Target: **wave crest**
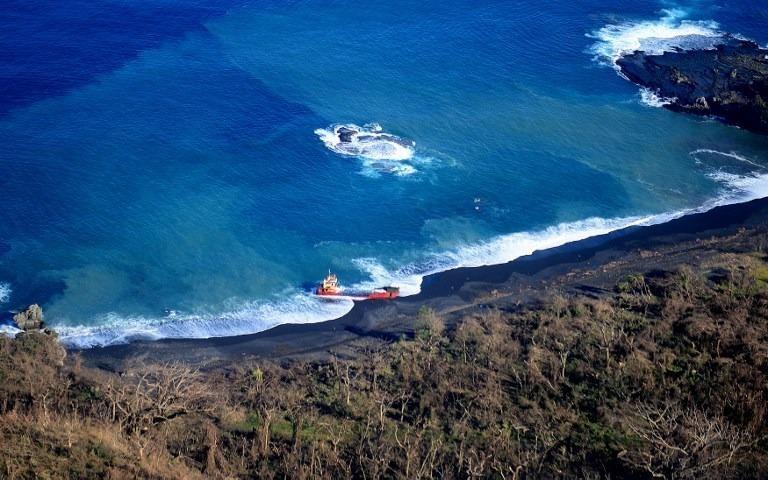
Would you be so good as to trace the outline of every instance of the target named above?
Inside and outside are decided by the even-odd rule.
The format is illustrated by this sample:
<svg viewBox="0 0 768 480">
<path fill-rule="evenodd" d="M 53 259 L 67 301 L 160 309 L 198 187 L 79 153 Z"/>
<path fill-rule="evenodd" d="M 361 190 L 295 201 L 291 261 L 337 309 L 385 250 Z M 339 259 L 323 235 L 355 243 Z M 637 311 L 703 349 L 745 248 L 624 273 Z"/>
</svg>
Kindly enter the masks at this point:
<svg viewBox="0 0 768 480">
<path fill-rule="evenodd" d="M 641 102 L 648 106 L 657 108 L 672 104 L 676 102 L 678 98 L 672 97 L 665 97 L 659 94 L 659 92 L 648 88 L 644 87 L 640 89 L 640 94 Z"/>
<path fill-rule="evenodd" d="M 607 219 L 595 217 L 579 221 L 563 223 L 539 230 L 518 232 L 497 236 L 486 241 L 462 245 L 455 248 L 426 254 L 421 260 L 394 268 L 386 268 L 379 259 L 367 257 L 354 260 L 354 265 L 370 279 L 350 287 L 354 290 L 366 290 L 388 284 L 400 285 L 403 296 L 419 293 L 423 276 L 459 267 L 472 267 L 505 263 L 534 252 L 605 234 L 628 227 L 658 224 L 690 214 L 706 211 L 718 206 L 742 202 L 768 196 L 768 174 L 762 174 L 751 169 L 745 173 L 732 173 L 721 170 L 707 173 L 711 179 L 722 186 L 720 194 L 698 207 L 657 214 Z M 129 342 L 140 339 L 181 338 L 205 338 L 256 333 L 284 323 L 313 323 L 337 318 L 347 313 L 354 306 L 351 298 L 328 301 L 316 298 L 307 292 L 297 292 L 284 301 L 246 303 L 221 314 L 183 314 L 172 312 L 163 318 L 123 317 L 112 314 L 100 320 L 97 326 L 76 326 L 54 325 L 63 342 L 71 346 L 83 348 Z M 736 153 L 705 149 L 690 151 L 692 158 L 714 155 L 731 159 L 740 164 L 763 167 L 756 162 Z"/>
<path fill-rule="evenodd" d="M 159 318 L 141 316 L 125 317 L 112 312 L 97 320 L 97 325 L 52 325 L 59 335 L 62 342 L 70 347 L 85 348 L 127 343 L 138 340 L 155 340 L 165 338 L 205 338 L 244 335 L 260 332 L 281 324 L 292 323 L 314 323 L 333 319 L 345 315 L 352 307 L 354 303 L 350 300 L 326 302 L 304 292 L 297 292 L 286 300 L 270 302 L 248 302 L 235 306 L 227 312 L 215 313 L 188 314 L 171 311 L 165 317 Z"/>
<path fill-rule="evenodd" d="M 463 245 L 454 249 L 433 254 L 421 262 L 406 265 L 390 271 L 375 259 L 369 258 L 356 259 L 355 264 L 372 278 L 370 284 L 398 284 L 404 296 L 418 293 L 424 276 L 460 267 L 475 267 L 505 263 L 541 250 L 557 247 L 572 242 L 607 233 L 634 225 L 652 224 L 655 216 L 638 216 L 610 219 L 596 217 L 574 222 L 563 223 L 537 231 L 512 233 L 498 236 L 484 242 Z"/>
<path fill-rule="evenodd" d="M 412 159 L 414 152 L 415 142 L 384 132 L 380 124 L 370 123 L 362 127 L 352 124 L 334 124 L 325 129 L 318 129 L 314 132 L 328 148 L 338 154 L 363 158 L 373 160 L 402 161 Z"/>
<path fill-rule="evenodd" d="M 697 207 L 643 216 L 612 218 L 594 217 L 579 221 L 562 223 L 541 230 L 500 235 L 484 242 L 463 245 L 452 250 L 435 253 L 425 260 L 389 270 L 376 260 L 371 258 L 355 259 L 355 264 L 371 278 L 370 285 L 399 284 L 404 295 L 418 294 L 423 276 L 459 267 L 475 267 L 505 263 L 540 250 L 548 249 L 633 226 L 645 226 L 663 223 L 686 215 L 708 211 L 718 206 L 743 202 L 768 197 L 768 175 L 752 171 L 740 174 L 719 171 L 708 173 L 710 178 L 720 184 L 722 188 L 717 196 Z M 693 157 L 703 154 L 718 154 L 765 169 L 766 168 L 738 154 L 700 148 L 690 153 Z"/>
<path fill-rule="evenodd" d="M 710 49 L 726 40 L 726 34 L 720 31 L 718 23 L 710 20 L 687 20 L 687 11 L 680 9 L 661 10 L 663 15 L 659 20 L 649 21 L 632 21 L 608 25 L 587 35 L 597 41 L 589 48 L 597 62 L 615 67 L 616 62 L 621 56 L 638 51 L 644 51 L 649 54 L 656 55 L 678 50 L 703 49 Z"/>
</svg>

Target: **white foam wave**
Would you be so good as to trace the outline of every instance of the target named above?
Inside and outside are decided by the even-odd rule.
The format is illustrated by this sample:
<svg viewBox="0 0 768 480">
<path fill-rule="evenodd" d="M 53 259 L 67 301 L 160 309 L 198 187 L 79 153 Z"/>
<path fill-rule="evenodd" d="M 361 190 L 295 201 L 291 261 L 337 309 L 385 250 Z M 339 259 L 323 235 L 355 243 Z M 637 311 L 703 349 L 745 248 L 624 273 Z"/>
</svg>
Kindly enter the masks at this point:
<svg viewBox="0 0 768 480">
<path fill-rule="evenodd" d="M 719 26 L 716 22 L 709 20 L 688 20 L 686 11 L 682 9 L 668 9 L 662 11 L 662 17 L 657 20 L 631 21 L 615 24 L 609 24 L 587 36 L 597 40 L 590 49 L 597 61 L 603 64 L 614 66 L 616 62 L 621 56 L 638 51 L 644 51 L 649 54 L 658 55 L 679 49 L 710 49 L 723 42 L 725 34 L 719 30 Z"/>
<path fill-rule="evenodd" d="M 14 326 L 9 324 L 4 324 L 0 325 L 0 335 L 6 335 L 12 338 L 17 334 L 21 332 L 21 330 Z"/>
<path fill-rule="evenodd" d="M 540 250 L 548 249 L 633 226 L 645 226 L 662 223 L 691 214 L 708 211 L 718 206 L 744 202 L 768 196 L 768 174 L 755 174 L 739 175 L 715 171 L 708 176 L 723 186 L 718 195 L 698 207 L 644 216 L 636 216 L 608 219 L 596 217 L 574 222 L 563 223 L 534 232 L 520 232 L 497 236 L 489 241 L 465 245 L 455 249 L 434 254 L 428 260 L 389 270 L 376 260 L 371 258 L 355 259 L 355 264 L 370 277 L 371 281 L 361 285 L 366 287 L 390 284 L 401 286 L 402 295 L 418 294 L 424 276 L 454 268 L 473 267 L 505 263 Z"/>
<path fill-rule="evenodd" d="M 315 133 L 328 148 L 338 154 L 376 160 L 401 161 L 413 158 L 415 143 L 397 136 L 384 132 L 381 126 L 375 122 L 361 127 L 354 124 L 338 124 L 332 125 L 326 129 L 316 129 Z"/>
<path fill-rule="evenodd" d="M 640 89 L 640 94 L 641 102 L 646 105 L 652 107 L 657 108 L 674 103 L 678 100 L 674 97 L 665 97 L 661 96 L 658 92 L 648 88 L 644 87 Z"/>
<path fill-rule="evenodd" d="M 353 307 L 353 300 L 344 298 L 332 301 L 327 301 L 313 296 L 305 292 L 296 292 L 286 300 L 267 302 L 250 302 L 234 307 L 230 310 L 222 313 L 188 314 L 172 312 L 161 318 L 140 316 L 128 317 L 112 313 L 94 321 L 94 325 L 51 325 L 59 334 L 62 342 L 69 346 L 77 348 L 86 348 L 125 343 L 137 340 L 155 340 L 163 338 L 205 338 L 244 335 L 259 332 L 281 324 L 292 323 L 314 323 L 341 317 Z"/>
<path fill-rule="evenodd" d="M 425 256 L 423 260 L 392 269 L 387 268 L 376 258 L 359 258 L 353 261 L 358 269 L 367 275 L 368 280 L 349 287 L 350 291 L 365 291 L 386 285 L 399 285 L 404 296 L 419 293 L 423 276 L 458 267 L 473 267 L 504 263 L 540 250 L 551 248 L 633 226 L 658 224 L 689 214 L 706 211 L 718 206 L 768 197 L 768 174 L 751 173 L 742 175 L 717 171 L 707 175 L 722 186 L 719 194 L 699 207 L 651 215 L 616 218 L 610 219 L 595 217 L 579 221 L 563 223 L 536 231 L 512 233 L 498 236 L 487 241 L 464 245 Z M 128 342 L 139 339 L 181 338 L 204 338 L 255 333 L 283 323 L 313 323 L 337 318 L 347 313 L 353 306 L 352 298 L 343 297 L 331 300 L 320 299 L 305 292 L 297 292 L 285 301 L 248 303 L 221 314 L 183 314 L 172 312 L 164 318 L 124 317 L 109 315 L 97 322 L 97 326 L 75 326 L 53 325 L 67 345 L 83 348 Z M 716 153 L 739 159 L 744 157 L 734 153 L 728 154 L 714 150 L 700 149 L 690 153 Z"/>
<path fill-rule="evenodd" d="M 361 285 L 366 286 L 393 284 L 400 286 L 403 295 L 417 294 L 420 290 L 421 282 L 424 276 L 459 267 L 474 267 L 504 263 L 540 250 L 551 248 L 634 225 L 642 225 L 652 223 L 655 216 L 639 216 L 611 219 L 606 219 L 597 217 L 575 222 L 562 223 L 539 231 L 514 233 L 498 236 L 486 242 L 464 245 L 455 249 L 434 254 L 422 262 L 407 265 L 390 271 L 376 260 L 371 258 L 362 258 L 355 260 L 355 264 L 370 276 L 370 281 Z"/>
<path fill-rule="evenodd" d="M 0 305 L 8 302 L 10 298 L 12 291 L 10 284 L 4 282 L 0 282 Z M 21 331 L 15 325 L 9 324 L 0 324 L 0 334 L 4 334 L 13 337 Z"/>
<path fill-rule="evenodd" d="M 755 162 L 749 159 L 744 156 L 732 151 L 730 152 L 722 152 L 717 150 L 711 149 L 702 148 L 690 152 L 691 156 L 697 159 L 699 155 L 706 154 L 720 156 L 732 159 L 758 168 L 762 170 L 766 170 L 766 167 Z"/>
<path fill-rule="evenodd" d="M 406 177 L 417 173 L 418 171 L 415 167 L 409 164 L 398 162 L 388 162 L 367 160 L 363 160 L 363 167 L 359 173 L 360 175 L 372 178 L 379 178 L 383 173 L 401 177 Z"/>
<path fill-rule="evenodd" d="M 426 264 L 412 264 L 390 271 L 385 267 L 375 258 L 366 257 L 362 258 L 354 259 L 353 262 L 358 269 L 368 275 L 369 280 L 356 285 L 356 288 L 364 291 L 383 286 L 390 285 L 395 285 L 399 287 L 401 295 L 407 296 L 419 293 L 423 276 L 433 271 L 435 266 Z"/>
<path fill-rule="evenodd" d="M 728 203 L 734 203 L 753 200 L 760 198 L 768 197 L 768 174 L 760 174 L 754 173 L 747 175 L 741 175 L 719 171 L 708 174 L 713 180 L 723 185 L 724 190 L 717 202 L 718 205 Z"/>
<path fill-rule="evenodd" d="M 11 287 L 8 283 L 0 282 L 0 304 L 6 303 L 10 299 L 11 291 L 12 293 Z"/>
</svg>

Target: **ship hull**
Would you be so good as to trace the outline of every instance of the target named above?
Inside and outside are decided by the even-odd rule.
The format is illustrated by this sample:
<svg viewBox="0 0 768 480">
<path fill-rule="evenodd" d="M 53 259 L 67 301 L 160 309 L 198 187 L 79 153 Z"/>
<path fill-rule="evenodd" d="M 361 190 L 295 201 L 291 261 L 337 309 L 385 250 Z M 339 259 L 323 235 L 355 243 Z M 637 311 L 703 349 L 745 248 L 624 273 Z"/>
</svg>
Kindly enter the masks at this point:
<svg viewBox="0 0 768 480">
<path fill-rule="evenodd" d="M 391 300 L 396 298 L 400 295 L 395 291 L 388 291 L 380 292 L 376 291 L 372 292 L 328 292 L 317 289 L 314 294 L 319 297 L 330 298 L 337 298 L 341 297 L 348 298 L 366 300 Z"/>
<path fill-rule="evenodd" d="M 393 299 L 397 298 L 398 294 L 393 292 L 373 292 L 368 294 L 366 298 L 372 300 L 384 300 Z"/>
</svg>

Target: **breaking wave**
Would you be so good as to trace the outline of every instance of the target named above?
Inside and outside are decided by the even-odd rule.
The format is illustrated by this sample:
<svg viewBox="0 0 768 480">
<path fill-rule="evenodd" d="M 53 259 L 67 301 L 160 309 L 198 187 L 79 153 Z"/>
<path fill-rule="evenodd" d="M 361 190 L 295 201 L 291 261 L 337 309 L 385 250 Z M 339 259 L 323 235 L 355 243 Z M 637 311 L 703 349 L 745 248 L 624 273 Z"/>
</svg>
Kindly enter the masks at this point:
<svg viewBox="0 0 768 480">
<path fill-rule="evenodd" d="M 2 335 L 3 334 L 13 338 L 17 334 L 21 332 L 22 331 L 13 325 L 9 324 L 0 324 L 0 335 Z"/>
<path fill-rule="evenodd" d="M 704 212 L 716 207 L 768 197 L 768 175 L 755 172 L 744 174 L 720 172 L 708 172 L 708 177 L 721 185 L 720 194 L 698 207 L 651 215 L 608 219 L 596 217 L 574 222 L 562 223 L 539 231 L 514 233 L 501 235 L 484 242 L 466 245 L 454 249 L 433 254 L 427 260 L 390 270 L 373 258 L 362 258 L 355 261 L 356 265 L 371 277 L 370 285 L 399 284 L 404 295 L 418 294 L 423 276 L 459 267 L 474 267 L 505 263 L 540 250 L 548 249 L 633 226 L 645 226 L 663 223 L 686 215 Z M 736 154 L 722 154 L 734 156 L 764 168 Z M 721 152 L 701 149 L 693 152 Z"/>
<path fill-rule="evenodd" d="M 283 302 L 246 304 L 225 313 L 198 315 L 173 312 L 162 318 L 140 317 L 128 317 L 112 314 L 96 320 L 97 325 L 89 326 L 53 325 L 62 341 L 71 347 L 84 348 L 125 343 L 138 340 L 155 340 L 163 338 L 208 338 L 256 333 L 284 323 L 313 323 L 341 317 L 354 307 L 353 299 L 344 297 L 331 299 L 317 298 L 307 292 L 298 292 Z M 353 261 L 356 267 L 370 279 L 347 287 L 354 291 L 365 291 L 391 283 L 400 287 L 402 295 L 418 294 L 423 276 L 453 268 L 503 263 L 538 250 L 554 247 L 629 226 L 647 223 L 653 217 L 633 217 L 616 219 L 591 218 L 583 221 L 562 224 L 535 232 L 522 232 L 499 236 L 489 241 L 429 255 L 422 261 L 390 270 L 373 258 L 360 258 Z"/>
<path fill-rule="evenodd" d="M 352 308 L 353 304 L 352 300 L 344 299 L 332 302 L 324 301 L 305 292 L 296 292 L 286 300 L 271 302 L 253 302 L 235 306 L 229 311 L 221 313 L 191 314 L 172 312 L 161 318 L 138 316 L 128 317 L 110 313 L 97 321 L 98 325 L 82 326 L 52 325 L 60 336 L 62 342 L 71 347 L 82 348 L 127 343 L 138 340 L 156 340 L 164 338 L 204 338 L 234 336 L 260 332 L 281 324 L 292 323 L 300 324 L 321 322 L 342 316 Z"/>
<path fill-rule="evenodd" d="M 7 303 L 9 301 L 12 290 L 10 284 L 2 282 L 0 282 L 0 305 Z M 0 334 L 4 334 L 12 337 L 21 331 L 16 326 L 9 323 L 0 323 Z"/>
<path fill-rule="evenodd" d="M 338 124 L 332 125 L 326 129 L 318 129 L 314 132 L 330 150 L 342 155 L 352 156 L 375 160 L 402 161 L 412 159 L 414 152 L 415 142 L 384 132 L 381 126 L 375 122 L 361 127 L 354 124 Z"/>
<path fill-rule="evenodd" d="M 706 163 L 706 157 L 709 156 L 717 157 L 722 160 L 723 158 L 737 162 L 757 168 L 761 170 L 766 170 L 766 167 L 744 156 L 732 151 L 730 152 L 722 152 L 717 150 L 701 148 L 690 152 L 690 154 L 698 163 Z"/>
<path fill-rule="evenodd" d="M 640 89 L 640 98 L 642 103 L 648 106 L 657 108 L 672 104 L 678 100 L 674 97 L 665 97 L 661 96 L 658 92 L 648 88 L 644 87 Z"/>
<path fill-rule="evenodd" d="M 366 290 L 388 284 L 399 285 L 402 295 L 418 294 L 424 276 L 458 267 L 472 267 L 505 263 L 534 252 L 605 234 L 628 227 L 663 223 L 690 214 L 703 212 L 721 205 L 738 203 L 768 196 L 768 173 L 759 173 L 753 170 L 741 174 L 720 169 L 706 173 L 709 178 L 721 185 L 720 194 L 696 208 L 656 214 L 608 219 L 595 217 L 573 222 L 566 222 L 536 231 L 517 232 L 498 236 L 486 241 L 463 245 L 456 248 L 426 254 L 420 261 L 393 268 L 387 268 L 377 259 L 368 257 L 355 259 L 353 263 L 369 280 L 348 287 L 354 290 Z M 247 303 L 220 314 L 185 314 L 173 312 L 162 318 L 134 317 L 127 318 L 113 314 L 101 319 L 98 326 L 74 326 L 54 325 L 64 343 L 70 346 L 84 348 L 123 343 L 141 339 L 182 338 L 205 338 L 256 333 L 284 323 L 314 323 L 341 317 L 351 309 L 354 303 L 349 297 L 330 300 L 317 298 L 307 292 L 296 292 L 284 301 Z M 693 158 L 709 155 L 718 155 L 765 169 L 757 163 L 739 154 L 707 149 L 700 149 L 690 152 Z"/>
<path fill-rule="evenodd" d="M 589 48 L 594 58 L 600 64 L 613 67 L 622 78 L 626 78 L 616 63 L 622 56 L 640 51 L 655 55 L 682 50 L 694 50 L 711 49 L 731 39 L 740 37 L 721 32 L 717 22 L 710 20 L 689 20 L 687 10 L 677 8 L 662 10 L 662 16 L 659 20 L 633 21 L 608 25 L 587 35 L 597 41 Z M 640 88 L 640 99 L 643 104 L 657 108 L 674 103 L 677 99 L 664 97 L 657 92 L 647 88 Z"/>
<path fill-rule="evenodd" d="M 424 276 L 459 267 L 474 267 L 504 263 L 540 250 L 556 247 L 572 242 L 603 234 L 630 226 L 651 223 L 652 216 L 642 216 L 611 219 L 607 219 L 596 217 L 574 222 L 562 223 L 539 231 L 514 233 L 498 236 L 485 242 L 465 245 L 458 248 L 429 255 L 427 259 L 392 270 L 389 270 L 376 260 L 371 258 L 362 258 L 355 261 L 356 265 L 370 276 L 371 280 L 370 284 L 397 284 L 401 289 L 403 295 L 419 294 L 421 282 Z"/>
<path fill-rule="evenodd" d="M 725 192 L 722 198 L 737 198 L 741 201 L 747 201 L 761 198 L 768 197 L 768 174 L 760 174 L 742 175 L 724 172 L 716 172 L 709 174 L 710 178 L 724 186 Z M 738 202 L 729 202 L 733 204 Z"/>
<path fill-rule="evenodd" d="M 418 170 L 412 165 L 400 162 L 388 162 L 364 160 L 363 163 L 363 167 L 359 173 L 364 176 L 372 178 L 376 178 L 380 177 L 382 173 L 389 174 L 400 177 L 408 176 L 418 172 Z"/>
<path fill-rule="evenodd" d="M 716 201 L 720 204 L 733 203 L 740 201 L 747 201 L 759 198 L 768 197 L 768 168 L 754 160 L 735 152 L 724 152 L 713 149 L 702 148 L 690 152 L 691 157 L 695 159 L 698 164 L 708 169 L 707 176 L 722 185 L 722 192 Z M 716 164 L 709 164 L 709 158 L 717 158 Z"/>
<path fill-rule="evenodd" d="M 659 214 L 608 219 L 596 217 L 574 222 L 563 223 L 537 231 L 512 233 L 498 236 L 489 240 L 427 255 L 424 260 L 392 269 L 386 268 L 375 258 L 357 258 L 353 264 L 370 279 L 350 287 L 355 290 L 366 290 L 386 284 L 398 285 L 403 295 L 418 294 L 424 276 L 458 267 L 473 267 L 504 263 L 537 251 L 555 247 L 629 227 L 658 224 L 689 214 L 706 211 L 717 206 L 747 201 L 768 196 L 768 174 L 756 174 L 740 175 L 722 172 L 712 172 L 708 176 L 722 185 L 721 195 L 697 208 Z M 348 312 L 354 304 L 351 298 L 342 298 L 331 300 L 319 299 L 306 292 L 296 292 L 289 300 L 273 303 L 251 303 L 221 314 L 207 314 L 201 315 L 172 313 L 161 319 L 110 315 L 100 321 L 98 326 L 55 326 L 63 342 L 69 346 L 84 348 L 123 343 L 141 339 L 150 340 L 165 338 L 205 338 L 256 333 L 284 323 L 313 323 L 339 318 Z"/>
<path fill-rule="evenodd" d="M 354 124 L 335 124 L 323 129 L 316 129 L 315 133 L 329 150 L 341 155 L 355 157 L 364 161 L 363 175 L 374 177 L 383 172 L 397 176 L 407 176 L 417 172 L 417 168 L 405 162 L 414 159 L 415 147 L 415 142 L 383 131 L 382 127 L 377 123 L 370 123 L 361 127 Z"/>
<path fill-rule="evenodd" d="M 590 51 L 599 63 L 616 67 L 616 62 L 621 56 L 638 51 L 644 51 L 649 54 L 657 55 L 681 49 L 685 50 L 696 49 L 710 49 L 726 40 L 726 34 L 720 31 L 717 23 L 710 20 L 687 20 L 688 13 L 682 9 L 667 9 L 662 11 L 663 16 L 659 20 L 633 21 L 608 25 L 587 35 L 597 41 L 591 46 Z"/>
</svg>

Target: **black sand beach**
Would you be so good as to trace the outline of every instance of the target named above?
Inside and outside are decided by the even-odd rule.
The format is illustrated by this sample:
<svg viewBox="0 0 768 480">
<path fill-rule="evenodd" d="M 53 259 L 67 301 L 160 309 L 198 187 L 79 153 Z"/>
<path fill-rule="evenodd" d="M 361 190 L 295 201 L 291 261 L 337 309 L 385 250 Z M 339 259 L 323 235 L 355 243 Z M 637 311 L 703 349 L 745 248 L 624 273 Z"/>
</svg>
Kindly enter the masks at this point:
<svg viewBox="0 0 768 480">
<path fill-rule="evenodd" d="M 460 268 L 425 277 L 420 294 L 389 302 L 375 301 L 358 302 L 348 314 L 336 320 L 312 324 L 285 324 L 257 334 L 222 338 L 143 341 L 79 351 L 86 364 L 112 370 L 120 370 L 125 362 L 142 361 L 182 361 L 205 366 L 252 356 L 268 358 L 309 360 L 326 358 L 330 355 L 352 356 L 413 333 L 412 322 L 421 306 L 427 305 L 443 315 L 449 325 L 457 317 L 482 308 L 514 309 L 527 302 L 534 302 L 543 293 L 553 289 L 598 295 L 623 277 L 637 271 L 649 271 L 673 262 L 697 264 L 720 247 L 709 239 L 722 239 L 745 229 L 764 229 L 768 223 L 768 198 L 744 203 L 717 207 L 707 212 L 688 215 L 662 224 L 644 227 L 633 227 L 543 251 L 503 264 L 471 268 Z"/>
</svg>

